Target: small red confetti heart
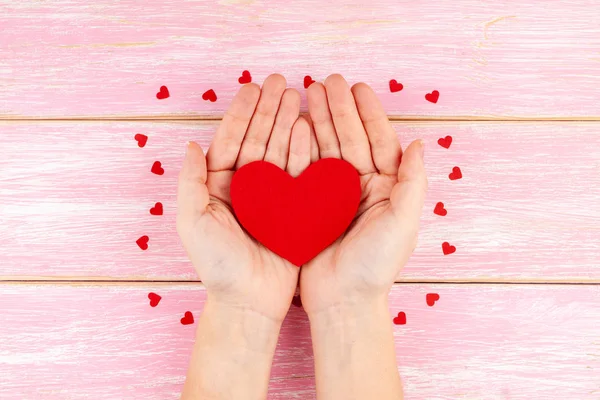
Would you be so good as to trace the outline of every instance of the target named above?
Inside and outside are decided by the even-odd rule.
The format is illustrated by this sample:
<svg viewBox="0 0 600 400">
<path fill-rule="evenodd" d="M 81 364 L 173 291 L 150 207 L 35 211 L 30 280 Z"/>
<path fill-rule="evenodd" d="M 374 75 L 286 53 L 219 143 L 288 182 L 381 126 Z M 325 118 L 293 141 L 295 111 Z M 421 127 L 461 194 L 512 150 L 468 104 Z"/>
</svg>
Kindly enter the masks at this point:
<svg viewBox="0 0 600 400">
<path fill-rule="evenodd" d="M 194 319 L 193 315 L 190 311 L 186 311 L 183 318 L 180 319 L 182 325 L 189 325 L 194 323 Z"/>
<path fill-rule="evenodd" d="M 150 301 L 150 306 L 152 307 L 156 307 L 159 303 L 162 298 L 161 296 L 155 293 L 152 292 L 148 294 L 148 298 Z"/>
<path fill-rule="evenodd" d="M 161 86 L 159 91 L 156 95 L 157 99 L 161 100 L 164 99 L 168 98 L 170 95 L 168 88 L 165 86 Z"/>
<path fill-rule="evenodd" d="M 203 100 L 214 102 L 217 100 L 217 96 L 213 89 L 208 89 L 202 96 Z"/>
<path fill-rule="evenodd" d="M 452 171 L 449 175 L 449 179 L 452 180 L 457 180 L 462 178 L 462 173 L 459 167 L 455 166 Z"/>
<path fill-rule="evenodd" d="M 298 307 L 302 307 L 302 303 L 300 295 L 297 295 L 293 297 L 292 302 L 293 305 Z"/>
<path fill-rule="evenodd" d="M 238 78 L 238 82 L 241 84 L 246 84 L 251 82 L 252 80 L 252 78 L 250 72 L 246 70 L 245 69 L 242 73 L 241 77 Z"/>
<path fill-rule="evenodd" d="M 307 89 L 311 84 L 315 82 L 310 75 L 308 75 L 304 77 L 304 88 Z"/>
<path fill-rule="evenodd" d="M 146 135 L 140 134 L 136 134 L 134 137 L 134 139 L 138 142 L 138 146 L 141 148 L 142 148 L 146 145 L 148 138 Z"/>
<path fill-rule="evenodd" d="M 399 84 L 395 79 L 393 79 L 389 81 L 389 88 L 392 93 L 394 93 L 403 90 L 403 86 L 400 82 Z"/>
<path fill-rule="evenodd" d="M 150 210 L 150 214 L 153 215 L 160 216 L 158 215 L 163 215 L 163 207 L 162 203 L 158 202 L 157 202 L 154 207 L 153 206 Z"/>
<path fill-rule="evenodd" d="M 453 253 L 456 251 L 456 247 L 451 245 L 447 242 L 444 242 L 442 245 L 443 254 L 446 255 L 448 255 Z"/>
<path fill-rule="evenodd" d="M 399 312 L 395 318 L 393 319 L 393 323 L 396 325 L 405 325 L 407 320 L 405 312 Z"/>
<path fill-rule="evenodd" d="M 444 138 L 442 138 L 438 139 L 438 144 L 443 147 L 447 149 L 449 148 L 452 142 L 452 137 L 448 135 Z"/>
<path fill-rule="evenodd" d="M 444 203 L 442 202 L 438 202 L 435 207 L 434 210 L 434 214 L 440 215 L 441 216 L 445 216 L 447 215 L 447 211 L 444 207 Z"/>
<path fill-rule="evenodd" d="M 434 90 L 434 91 L 425 95 L 425 99 L 430 102 L 436 104 L 439 98 L 439 92 L 436 90 Z"/>
<path fill-rule="evenodd" d="M 426 301 L 427 305 L 431 307 L 434 306 L 435 302 L 439 300 L 440 298 L 439 294 L 435 293 L 428 293 L 426 296 Z"/>
<path fill-rule="evenodd" d="M 147 250 L 148 249 L 148 245 L 149 237 L 145 235 L 143 236 L 141 236 L 136 242 L 139 247 L 143 250 Z"/>
<path fill-rule="evenodd" d="M 164 170 L 160 161 L 155 161 L 151 169 L 151 172 L 158 175 L 163 175 L 165 171 Z"/>
</svg>

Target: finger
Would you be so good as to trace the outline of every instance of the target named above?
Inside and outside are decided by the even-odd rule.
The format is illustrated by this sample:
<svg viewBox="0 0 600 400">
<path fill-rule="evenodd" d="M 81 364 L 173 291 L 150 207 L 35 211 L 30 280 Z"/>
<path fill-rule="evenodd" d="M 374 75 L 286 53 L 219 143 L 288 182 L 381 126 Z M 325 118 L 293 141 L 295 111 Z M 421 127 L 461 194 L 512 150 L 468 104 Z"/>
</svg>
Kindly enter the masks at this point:
<svg viewBox="0 0 600 400">
<path fill-rule="evenodd" d="M 290 139 L 292 128 L 299 116 L 300 104 L 301 99 L 298 91 L 294 89 L 286 89 L 283 94 L 280 107 L 276 117 L 275 123 L 269 139 L 264 160 L 272 163 L 278 166 L 282 169 L 285 169 L 288 162 L 288 157 L 290 146 Z"/>
<path fill-rule="evenodd" d="M 310 159 L 311 163 L 315 162 L 319 160 L 319 148 L 317 139 L 312 120 L 311 119 L 310 114 L 307 114 L 302 117 L 307 121 L 310 131 Z"/>
<path fill-rule="evenodd" d="M 404 153 L 401 162 L 398 172 L 398 181 L 395 185 L 390 196 L 390 200 L 393 212 L 402 225 L 404 229 L 408 229 L 405 233 L 411 237 L 416 237 L 419 225 L 420 218 L 427 189 L 427 179 L 424 166 L 423 157 L 423 143 L 420 139 L 411 143 Z"/>
<path fill-rule="evenodd" d="M 309 123 L 303 117 L 299 117 L 293 126 L 289 151 L 289 159 L 287 165 L 287 171 L 291 176 L 296 177 L 300 175 L 310 164 L 311 160 L 310 145 L 311 147 L 310 136 L 310 130 Z"/>
<path fill-rule="evenodd" d="M 231 205 L 230 189 L 231 181 L 235 171 L 231 170 L 223 170 L 209 173 L 206 184 L 210 196 L 220 200 L 227 205 Z"/>
<path fill-rule="evenodd" d="M 257 84 L 250 83 L 242 87 L 234 98 L 228 110 L 226 111 L 212 142 L 206 156 L 207 160 L 207 166 L 209 171 L 229 170 L 233 168 L 237 159 L 247 129 L 258 102 L 260 94 L 260 88 Z"/>
<path fill-rule="evenodd" d="M 179 174 L 177 197 L 177 223 L 178 229 L 185 228 L 193 225 L 196 220 L 204 214 L 209 202 L 209 193 L 206 185 L 207 177 L 207 170 L 206 159 L 202 149 L 196 142 L 188 142 L 186 149 L 186 155 L 184 159 L 183 166 Z"/>
<path fill-rule="evenodd" d="M 325 87 L 328 101 L 336 132 L 339 140 L 342 158 L 350 163 L 362 174 L 377 172 L 372 159 L 368 138 L 357 110 L 354 98 L 347 83 L 343 77 L 337 73 L 329 76 L 325 81 Z"/>
<path fill-rule="evenodd" d="M 351 90 L 354 96 L 359 114 L 367 134 L 370 145 L 372 158 L 377 169 L 380 173 L 394 175 L 398 173 L 398 169 L 402 152 L 400 142 L 396 133 L 389 120 L 379 99 L 371 87 L 364 83 L 358 83 L 353 86 Z"/>
<path fill-rule="evenodd" d="M 278 74 L 271 74 L 265 81 L 262 88 L 259 101 L 243 141 L 236 164 L 236 169 L 250 162 L 264 159 L 269 138 L 274 125 L 276 116 L 280 105 L 281 99 L 287 84 L 285 78 Z"/>
<path fill-rule="evenodd" d="M 341 153 L 339 141 L 337 136 L 332 117 L 330 112 L 325 87 L 320 83 L 313 83 L 307 90 L 308 108 L 311 119 L 313 123 L 320 154 L 320 158 L 341 158 Z"/>
</svg>

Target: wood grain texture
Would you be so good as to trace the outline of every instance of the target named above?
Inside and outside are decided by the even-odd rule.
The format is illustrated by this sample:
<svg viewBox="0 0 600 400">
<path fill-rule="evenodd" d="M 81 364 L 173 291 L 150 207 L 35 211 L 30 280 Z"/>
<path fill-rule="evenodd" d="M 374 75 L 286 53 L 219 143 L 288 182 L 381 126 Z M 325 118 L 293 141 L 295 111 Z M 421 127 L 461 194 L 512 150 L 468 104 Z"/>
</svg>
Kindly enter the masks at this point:
<svg viewBox="0 0 600 400">
<path fill-rule="evenodd" d="M 271 72 L 285 73 L 292 87 L 302 88 L 303 77 L 308 74 L 320 81 L 331 73 L 341 72 L 352 82 L 367 81 L 381 94 L 389 114 L 418 117 L 549 118 L 600 118 L 597 105 L 600 98 L 600 3 L 592 0 L 573 0 L 568 2 L 516 1 L 384 0 L 371 2 L 338 0 L 318 3 L 296 2 L 267 3 L 253 0 L 194 1 L 122 1 L 100 0 L 92 3 L 57 0 L 50 2 L 0 0 L 0 91 L 0 118 L 182 116 L 221 116 L 239 85 L 237 79 L 246 68 L 259 83 Z M 202 100 L 202 93 L 211 88 L 217 92 L 218 101 L 212 104 Z M 167 85 L 172 97 L 158 102 L 155 95 L 161 85 Z M 427 103 L 423 96 L 436 88 L 441 94 L 438 104 Z M 392 94 L 387 86 L 391 78 L 404 84 L 404 91 Z"/>
<path fill-rule="evenodd" d="M 196 140 L 206 149 L 217 126 L 213 123 L 88 122 L 84 123 L 5 122 L 0 124 L 0 223 L 1 279 L 117 279 L 194 280 L 196 276 L 181 246 L 175 230 L 176 183 L 186 140 Z M 600 174 L 600 124 L 596 123 L 398 123 L 394 125 L 404 145 L 419 136 L 425 140 L 429 190 L 423 213 L 419 244 L 414 255 L 398 279 L 409 281 L 514 281 L 600 281 Z M 149 249 L 142 252 L 134 242 L 142 235 L 150 236 Z M 138 132 L 150 136 L 147 145 L 140 149 L 133 137 Z M 155 160 L 161 161 L 166 173 L 160 177 L 149 170 Z M 157 202 L 164 204 L 164 216 L 152 216 L 148 211 Z M 452 182 L 448 177 L 454 166 L 460 166 L 464 178 Z M 446 241 L 457 247 L 456 253 L 444 256 L 440 245 Z M 453 135 L 453 142 L 449 150 L 438 146 L 437 139 Z M 448 214 L 443 218 L 432 211 L 438 201 L 444 202 Z"/>
<path fill-rule="evenodd" d="M 600 322 L 600 287 L 596 285 L 433 285 L 397 284 L 390 293 L 390 319 L 401 310 L 407 313 L 407 324 L 394 326 L 397 358 L 407 400 L 424 399 L 598 399 L 600 395 L 600 340 L 597 327 Z M 115 286 L 2 284 L 0 290 L 0 399 L 29 399 L 176 399 L 182 387 L 195 332 L 195 325 L 184 326 L 178 321 L 188 309 L 198 318 L 205 299 L 205 292 L 201 285 L 145 284 Z M 292 306 L 281 333 L 273 367 L 269 399 L 314 399 L 314 373 L 308 321 L 302 309 Z M 147 296 L 151 290 L 164 297 L 156 308 L 149 307 Z M 440 299 L 432 308 L 425 305 L 425 294 L 438 292 Z"/>
</svg>

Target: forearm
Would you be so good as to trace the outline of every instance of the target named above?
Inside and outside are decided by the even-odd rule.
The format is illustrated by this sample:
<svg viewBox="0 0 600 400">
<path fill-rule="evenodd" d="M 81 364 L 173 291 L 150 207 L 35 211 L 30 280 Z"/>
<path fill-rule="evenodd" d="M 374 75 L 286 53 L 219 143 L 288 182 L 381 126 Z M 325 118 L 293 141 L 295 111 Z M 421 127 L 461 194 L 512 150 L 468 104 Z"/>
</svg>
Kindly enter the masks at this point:
<svg viewBox="0 0 600 400">
<path fill-rule="evenodd" d="M 182 395 L 182 400 L 261 399 L 266 399 L 271 366 L 279 332 L 280 324 L 266 317 L 249 310 L 243 310 L 212 303 L 208 300 L 198 323 L 197 334 L 186 382 Z"/>
<path fill-rule="evenodd" d="M 370 399 L 386 400 L 390 399 L 397 400 L 402 398 L 402 389 L 396 363 L 392 327 L 386 297 L 370 302 L 348 302 L 320 312 L 310 317 L 315 363 L 317 394 L 318 400 L 357 399 L 363 400 Z"/>
</svg>

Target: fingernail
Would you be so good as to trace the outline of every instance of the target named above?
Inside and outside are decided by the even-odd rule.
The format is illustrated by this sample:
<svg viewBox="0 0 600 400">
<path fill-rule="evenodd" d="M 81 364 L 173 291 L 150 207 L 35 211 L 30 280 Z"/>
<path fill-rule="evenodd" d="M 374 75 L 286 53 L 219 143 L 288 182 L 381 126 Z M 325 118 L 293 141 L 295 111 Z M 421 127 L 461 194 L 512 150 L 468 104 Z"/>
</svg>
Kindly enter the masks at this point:
<svg viewBox="0 0 600 400">
<path fill-rule="evenodd" d="M 185 147 L 185 156 L 187 156 L 189 150 L 190 142 L 191 141 L 187 141 Z"/>
<path fill-rule="evenodd" d="M 424 141 L 420 139 L 419 138 L 419 142 L 420 148 L 419 148 L 421 159 L 424 159 Z"/>
</svg>

